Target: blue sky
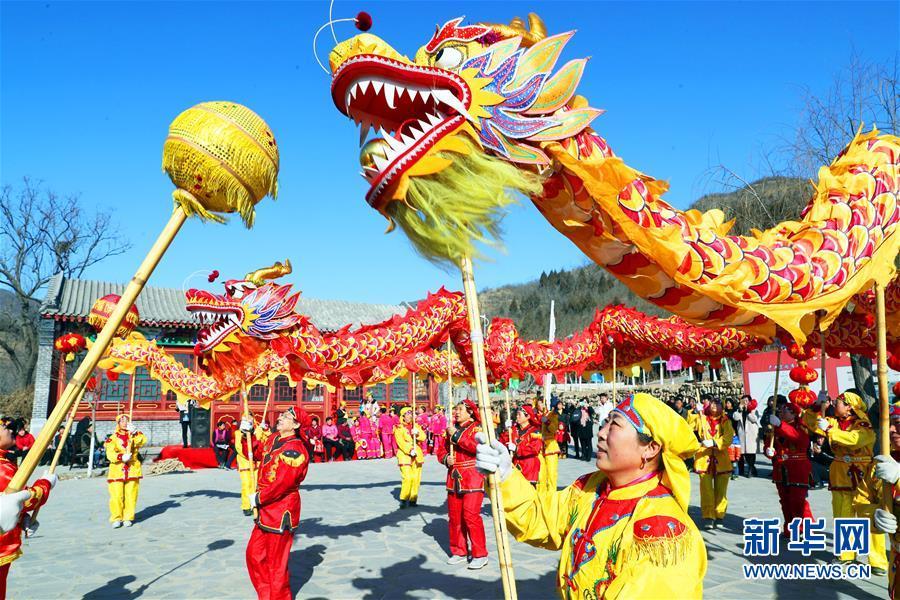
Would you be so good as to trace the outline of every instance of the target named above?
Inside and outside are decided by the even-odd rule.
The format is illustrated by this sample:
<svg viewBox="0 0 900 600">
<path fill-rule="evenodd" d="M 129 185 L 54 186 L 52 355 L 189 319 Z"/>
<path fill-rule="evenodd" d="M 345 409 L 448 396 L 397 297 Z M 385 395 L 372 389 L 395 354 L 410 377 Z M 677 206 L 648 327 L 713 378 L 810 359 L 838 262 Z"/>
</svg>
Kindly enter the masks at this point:
<svg viewBox="0 0 900 600">
<path fill-rule="evenodd" d="M 385 220 L 363 202 L 366 185 L 358 175 L 358 129 L 338 113 L 330 100 L 329 79 L 318 67 L 310 50 L 314 31 L 327 20 L 328 2 L 120 2 L 3 2 L 0 80 L 0 179 L 11 184 L 27 175 L 62 193 L 78 193 L 86 205 L 111 209 L 134 247 L 128 254 L 107 261 L 87 272 L 90 278 L 127 281 L 171 212 L 171 184 L 160 170 L 161 147 L 170 121 L 183 109 L 205 100 L 229 100 L 245 104 L 265 118 L 277 136 L 281 153 L 280 198 L 259 205 L 256 228 L 247 232 L 236 218 L 227 227 L 188 221 L 155 273 L 150 284 L 181 287 L 189 273 L 215 269 L 232 278 L 287 256 L 295 266 L 290 280 L 311 297 L 391 303 L 420 297 L 442 285 L 460 290 L 458 275 L 435 268 L 415 255 L 400 232 L 383 236 Z M 366 2 L 335 3 L 335 17 L 349 17 L 364 9 L 374 16 L 373 32 L 409 56 L 428 40 L 436 24 L 464 14 L 471 20 L 501 22 L 533 10 L 543 17 L 550 33 L 578 29 L 563 59 L 591 56 L 580 90 L 594 106 L 608 110 L 593 125 L 619 155 L 634 167 L 672 183 L 666 199 L 683 208 L 704 192 L 717 191 L 704 176 L 712 165 L 723 163 L 749 178 L 757 174 L 758 151 L 772 147 L 796 125 L 805 87 L 821 93 L 854 51 L 866 61 L 885 61 L 898 50 L 897 3 L 651 2 Z M 530 280 L 545 271 L 584 264 L 584 256 L 544 221 L 530 203 L 522 203 L 505 220 L 506 253 L 492 253 L 493 262 L 478 263 L 476 277 L 480 289 Z M 323 63 L 332 44 L 326 32 L 318 41 Z M 349 23 L 336 26 L 340 39 L 356 33 Z M 206 284 L 201 274 L 186 285 Z"/>
</svg>

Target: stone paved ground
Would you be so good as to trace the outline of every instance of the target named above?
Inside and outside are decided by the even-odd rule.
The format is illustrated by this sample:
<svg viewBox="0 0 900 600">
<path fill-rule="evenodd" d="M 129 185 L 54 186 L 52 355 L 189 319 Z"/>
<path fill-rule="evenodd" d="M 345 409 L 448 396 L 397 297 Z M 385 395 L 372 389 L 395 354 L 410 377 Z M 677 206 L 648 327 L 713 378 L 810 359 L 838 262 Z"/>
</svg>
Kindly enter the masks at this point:
<svg viewBox="0 0 900 600">
<path fill-rule="evenodd" d="M 42 530 L 25 544 L 23 557 L 13 564 L 9 582 L 11 598 L 132 598 L 225 599 L 254 597 L 244 566 L 244 550 L 251 528 L 250 519 L 240 514 L 237 472 L 209 470 L 146 478 L 142 484 L 137 525 L 130 529 L 112 530 L 107 523 L 106 488 L 103 479 L 61 481 L 51 501 L 41 512 Z M 447 522 L 443 484 L 444 469 L 430 458 L 425 469 L 419 507 L 415 510 L 396 511 L 398 472 L 392 460 L 313 465 L 303 489 L 303 518 L 291 557 L 292 584 L 298 598 L 384 598 L 392 600 L 419 598 L 488 599 L 502 597 L 496 562 L 478 572 L 444 564 L 447 554 Z M 885 578 L 868 582 L 749 582 L 742 579 L 741 517 L 772 516 L 778 511 L 774 487 L 767 479 L 742 479 L 732 482 L 729 514 L 724 529 L 705 534 L 710 562 L 705 584 L 706 598 L 848 598 L 871 599 L 886 597 Z M 520 598 L 556 598 L 554 585 L 556 554 L 513 543 L 513 555 Z M 560 481 L 567 484 L 589 469 L 590 464 L 569 459 L 560 463 Z M 830 516 L 829 492 L 820 489 L 811 494 L 814 515 Z M 801 555 L 783 550 L 779 562 L 803 562 Z M 484 514 L 490 553 L 495 556 L 487 505 Z M 697 479 L 693 476 L 693 503 L 699 502 Z M 822 553 L 812 559 L 831 560 Z"/>
</svg>

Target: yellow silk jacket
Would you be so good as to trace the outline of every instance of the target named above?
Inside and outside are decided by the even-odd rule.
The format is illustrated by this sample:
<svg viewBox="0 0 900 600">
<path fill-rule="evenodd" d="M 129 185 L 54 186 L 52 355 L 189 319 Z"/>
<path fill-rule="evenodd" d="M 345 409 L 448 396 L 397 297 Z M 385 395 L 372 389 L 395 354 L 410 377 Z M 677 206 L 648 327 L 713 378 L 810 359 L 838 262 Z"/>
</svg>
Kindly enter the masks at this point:
<svg viewBox="0 0 900 600">
<path fill-rule="evenodd" d="M 711 439 L 714 443 L 711 448 L 701 447 L 694 457 L 694 468 L 696 473 L 716 475 L 730 474 L 732 470 L 732 464 L 728 453 L 728 449 L 735 434 L 729 419 L 724 414 L 719 417 L 714 435 L 705 415 L 697 415 L 690 423 L 701 442 L 705 439 Z"/>
<path fill-rule="evenodd" d="M 660 481 L 659 473 L 621 488 L 612 488 L 600 471 L 583 476 L 565 489 L 554 493 L 538 491 L 515 469 L 500 486 L 509 530 L 518 540 L 537 547 L 560 551 L 557 584 L 561 596 L 566 599 L 591 600 L 616 598 L 626 600 L 670 598 L 687 599 L 702 599 L 702 584 L 707 561 L 704 543 L 694 523 Z"/>
<path fill-rule="evenodd" d="M 416 455 L 414 458 L 410 455 L 413 448 L 417 446 L 417 442 L 425 441 L 426 437 L 425 433 L 419 426 L 414 425 L 409 429 L 405 424 L 401 423 L 394 428 L 394 436 L 397 446 L 397 456 L 398 466 L 408 466 L 414 463 L 420 465 L 424 464 L 424 457 L 421 448 L 417 448 Z"/>
<path fill-rule="evenodd" d="M 146 438 L 144 434 L 138 431 L 133 434 L 120 430 L 117 425 L 116 429 L 107 441 L 105 445 L 106 458 L 110 461 L 107 477 L 108 482 L 140 480 L 142 476 L 142 467 L 138 457 L 138 450 L 146 444 Z M 130 452 L 132 456 L 127 463 L 123 463 L 123 455 Z"/>
<path fill-rule="evenodd" d="M 874 475 L 873 449 L 876 439 L 876 435 L 868 421 L 854 417 L 845 420 L 843 424 L 836 418 L 825 417 L 831 427 L 826 433 L 818 429 L 817 420 L 820 414 L 812 410 L 804 410 L 802 417 L 809 430 L 827 437 L 834 455 L 834 460 L 830 467 L 829 489 L 833 491 L 856 491 L 854 502 L 861 504 L 878 503 L 881 485 Z"/>
</svg>

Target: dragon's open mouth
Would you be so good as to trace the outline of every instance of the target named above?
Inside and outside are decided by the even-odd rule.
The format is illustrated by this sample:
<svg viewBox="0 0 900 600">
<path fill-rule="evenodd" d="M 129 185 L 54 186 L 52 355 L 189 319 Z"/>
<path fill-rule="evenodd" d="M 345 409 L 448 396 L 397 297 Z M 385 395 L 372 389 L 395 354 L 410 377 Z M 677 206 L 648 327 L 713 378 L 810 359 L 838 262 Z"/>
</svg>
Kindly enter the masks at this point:
<svg viewBox="0 0 900 600">
<path fill-rule="evenodd" d="M 335 74 L 332 86 L 332 96 L 337 108 L 361 126 L 361 145 L 365 142 L 370 130 L 374 127 L 383 138 L 366 143 L 367 148 L 377 147 L 364 156 L 363 175 L 371 185 L 365 200 L 374 207 L 379 208 L 385 203 L 381 199 L 385 191 L 405 172 L 426 154 L 439 140 L 455 131 L 466 122 L 472 98 L 468 85 L 461 76 L 443 69 L 406 63 L 395 59 L 369 54 L 352 57 L 342 64 Z"/>
<path fill-rule="evenodd" d="M 186 307 L 189 312 L 197 316 L 202 327 L 198 333 L 195 349 L 196 353 L 205 353 L 224 341 L 227 336 L 240 328 L 243 318 L 243 310 L 239 307 L 224 301 L 223 297 L 201 290 L 190 289 L 187 293 L 187 300 Z"/>
</svg>

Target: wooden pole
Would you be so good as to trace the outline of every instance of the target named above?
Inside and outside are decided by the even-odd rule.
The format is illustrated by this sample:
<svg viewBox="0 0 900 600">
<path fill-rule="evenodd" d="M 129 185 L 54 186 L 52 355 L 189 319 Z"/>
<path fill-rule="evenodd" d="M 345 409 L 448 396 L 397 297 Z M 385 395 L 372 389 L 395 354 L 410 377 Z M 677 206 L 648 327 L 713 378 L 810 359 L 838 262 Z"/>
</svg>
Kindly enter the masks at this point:
<svg viewBox="0 0 900 600">
<path fill-rule="evenodd" d="M 886 329 L 885 286 L 875 283 L 876 307 L 877 351 L 877 363 L 880 427 L 880 454 L 890 456 L 891 452 L 889 431 L 890 425 L 890 410 L 888 384 Z M 893 510 L 893 501 L 892 486 L 883 485 L 883 508 L 889 511 Z"/>
<path fill-rule="evenodd" d="M 781 362 L 781 356 L 782 348 L 780 343 L 778 343 L 777 357 L 775 378 L 773 395 L 777 409 L 778 397 L 778 393 L 780 376 Z"/>
<path fill-rule="evenodd" d="M 612 353 L 612 400 L 613 406 L 617 406 L 617 396 L 616 392 L 617 374 L 617 351 L 615 346 L 613 346 Z"/>
<path fill-rule="evenodd" d="M 510 396 L 508 387 L 509 383 L 507 380 L 507 385 L 504 391 L 505 399 L 505 405 L 507 417 L 507 420 L 513 421 L 513 417 L 511 411 Z M 510 425 L 508 434 L 510 442 L 516 443 L 516 440 L 513 439 L 514 428 Z"/>
<path fill-rule="evenodd" d="M 448 397 L 446 410 L 447 414 L 447 418 L 450 418 L 450 414 L 453 404 L 453 390 L 452 369 L 451 346 L 450 340 L 448 338 L 447 347 L 447 367 L 448 371 L 447 375 L 448 391 Z"/>
<path fill-rule="evenodd" d="M 137 367 L 136 365 L 133 371 L 130 376 L 130 389 L 129 408 L 128 413 L 129 423 L 133 422 L 133 413 L 135 392 L 136 384 L 136 379 Z"/>
<path fill-rule="evenodd" d="M 84 387 L 86 382 L 110 344 L 115 333 L 187 217 L 183 209 L 179 205 L 173 212 L 168 222 L 127 286 L 106 324 L 97 336 L 96 340 L 69 382 L 34 443 L 4 492 L 11 493 L 22 490 L 33 473 L 56 431 Z"/>
<path fill-rule="evenodd" d="M 826 340 L 826 331 L 820 330 L 821 344 L 820 343 L 821 363 L 821 375 L 822 379 L 821 384 L 821 391 L 827 394 L 827 390 L 826 359 L 825 344 Z"/>
<path fill-rule="evenodd" d="M 246 385 L 242 383 L 241 390 L 241 394 L 243 406 L 243 410 L 246 418 L 251 422 L 251 432 L 245 432 L 245 440 L 247 444 L 247 455 L 250 466 L 252 486 L 255 488 L 256 484 L 256 472 L 253 454 L 252 442 L 255 425 L 254 420 L 249 409 L 249 402 Z"/>
<path fill-rule="evenodd" d="M 484 433 L 490 445 L 495 439 L 495 434 L 490 417 L 488 401 L 488 389 L 483 336 L 480 324 L 480 314 L 472 264 L 470 259 L 467 255 L 461 261 L 460 265 L 466 302 L 471 340 L 476 391 Z M 492 518 L 497 546 L 500 570 L 505 600 L 517 600 L 516 585 L 510 553 L 505 517 L 499 486 L 496 475 L 488 475 L 487 480 L 492 512 Z"/>
<path fill-rule="evenodd" d="M 270 403 L 271 398 L 274 393 L 274 387 L 270 386 L 269 385 L 266 400 L 264 407 L 264 411 L 262 417 L 261 424 L 266 421 L 267 417 L 267 413 Z M 302 398 L 302 390 L 301 392 L 301 400 Z M 327 388 L 326 391 L 327 394 Z"/>
</svg>

